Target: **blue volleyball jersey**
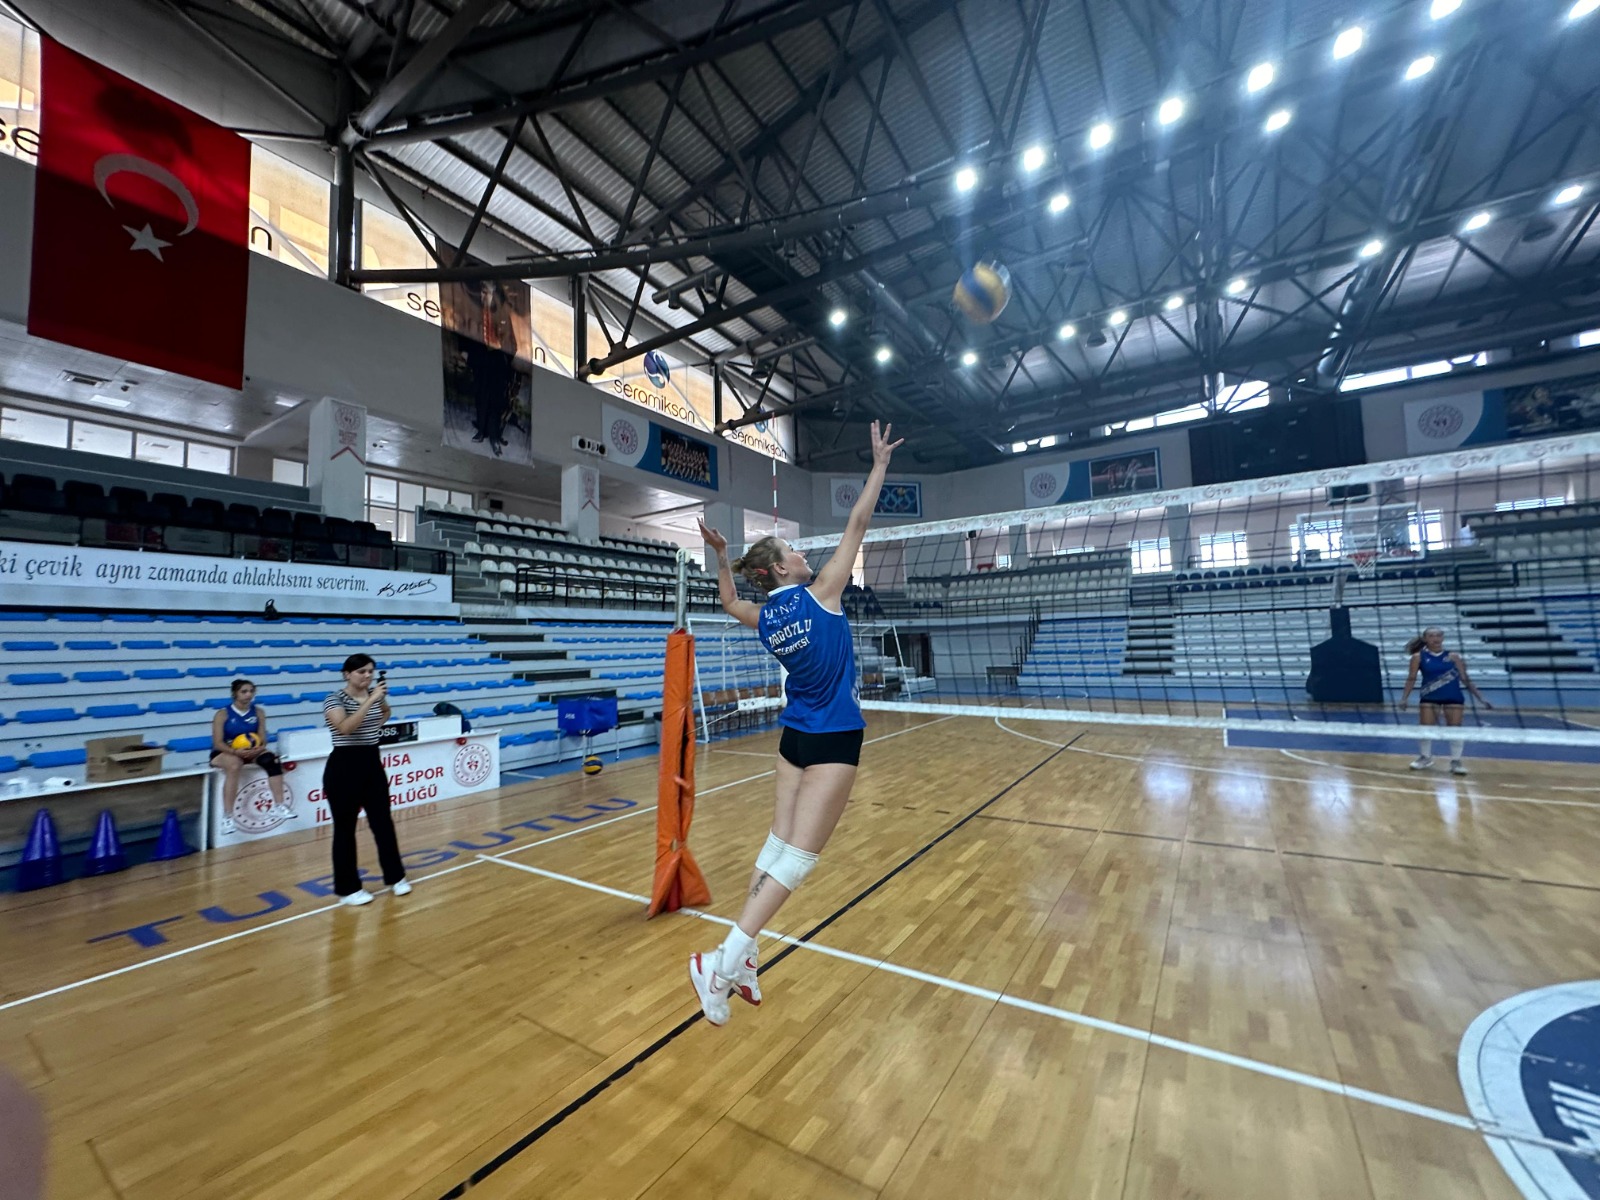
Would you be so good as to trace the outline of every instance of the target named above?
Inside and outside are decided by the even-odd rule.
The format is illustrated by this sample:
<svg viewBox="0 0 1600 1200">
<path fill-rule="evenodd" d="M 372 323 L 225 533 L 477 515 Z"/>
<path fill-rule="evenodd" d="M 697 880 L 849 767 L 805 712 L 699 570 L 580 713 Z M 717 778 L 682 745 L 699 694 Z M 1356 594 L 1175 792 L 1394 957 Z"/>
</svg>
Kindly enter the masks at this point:
<svg viewBox="0 0 1600 1200">
<path fill-rule="evenodd" d="M 241 715 L 231 703 L 223 710 L 226 714 L 223 726 L 223 742 L 231 744 L 234 738 L 246 734 L 260 734 L 259 707 L 253 705 L 249 713 Z"/>
<path fill-rule="evenodd" d="M 1420 700 L 1433 703 L 1463 703 L 1465 699 L 1461 685 L 1459 670 L 1448 653 L 1434 654 L 1424 647 L 1420 651 L 1419 659 L 1421 679 Z"/>
<path fill-rule="evenodd" d="M 845 614 L 828 610 L 804 586 L 788 585 L 772 592 L 761 609 L 758 624 L 758 637 L 786 670 L 786 704 L 779 723 L 804 733 L 824 733 L 860 730 L 866 726 L 859 705 L 853 641 Z"/>
</svg>

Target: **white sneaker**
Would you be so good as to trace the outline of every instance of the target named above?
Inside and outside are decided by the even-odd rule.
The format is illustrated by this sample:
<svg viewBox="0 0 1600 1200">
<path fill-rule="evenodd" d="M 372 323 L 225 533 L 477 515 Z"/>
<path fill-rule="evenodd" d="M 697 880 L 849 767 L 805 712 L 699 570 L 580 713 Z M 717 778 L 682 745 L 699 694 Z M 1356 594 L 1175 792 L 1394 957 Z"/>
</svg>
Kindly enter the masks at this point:
<svg viewBox="0 0 1600 1200">
<path fill-rule="evenodd" d="M 753 1006 L 759 1006 L 761 1002 L 761 994 L 758 979 L 758 962 L 756 953 L 749 954 L 741 964 L 731 969 L 722 961 L 720 951 L 717 960 L 717 978 L 730 984 L 734 993 Z"/>
<path fill-rule="evenodd" d="M 1419 756 L 1410 763 L 1410 770 L 1423 770 L 1431 768 L 1434 762 L 1432 756 Z"/>
<path fill-rule="evenodd" d="M 729 999 L 729 985 L 717 976 L 711 965 L 718 952 L 712 951 L 705 955 L 697 952 L 689 958 L 689 976 L 707 1020 L 715 1026 L 723 1026 L 730 1017 Z"/>
<path fill-rule="evenodd" d="M 405 878 L 393 884 L 391 890 L 394 896 L 404 896 L 409 894 L 412 890 L 412 886 Z"/>
<path fill-rule="evenodd" d="M 364 889 L 338 898 L 340 904 L 350 906 L 362 906 L 373 902 L 373 896 Z"/>
<path fill-rule="evenodd" d="M 1465 776 L 1469 773 L 1460 759 L 1452 759 L 1450 766 L 1451 774 L 1457 776 Z"/>
</svg>

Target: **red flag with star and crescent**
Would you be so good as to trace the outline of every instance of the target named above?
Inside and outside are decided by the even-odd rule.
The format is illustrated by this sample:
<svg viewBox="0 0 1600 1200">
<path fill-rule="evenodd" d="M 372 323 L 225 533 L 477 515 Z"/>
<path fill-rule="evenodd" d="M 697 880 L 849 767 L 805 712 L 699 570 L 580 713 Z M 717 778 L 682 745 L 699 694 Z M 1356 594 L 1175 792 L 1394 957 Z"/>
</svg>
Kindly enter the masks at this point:
<svg viewBox="0 0 1600 1200">
<path fill-rule="evenodd" d="M 36 177 L 28 331 L 35 335 L 137 363 L 232 387 L 242 387 L 248 260 L 250 145 L 245 139 L 49 39 L 43 39 L 41 123 Z"/>
</svg>

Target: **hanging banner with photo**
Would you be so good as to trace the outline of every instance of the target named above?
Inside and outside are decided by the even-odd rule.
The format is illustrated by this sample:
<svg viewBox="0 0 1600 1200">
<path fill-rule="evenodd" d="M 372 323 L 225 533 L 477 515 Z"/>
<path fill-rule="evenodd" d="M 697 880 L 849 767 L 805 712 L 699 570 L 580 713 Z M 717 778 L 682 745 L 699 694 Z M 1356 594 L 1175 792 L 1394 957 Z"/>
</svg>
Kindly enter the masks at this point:
<svg viewBox="0 0 1600 1200">
<path fill-rule="evenodd" d="M 452 448 L 531 465 L 531 378 L 533 347 L 530 320 L 530 295 L 527 285 L 518 281 L 482 281 L 466 283 L 447 283 L 440 285 L 443 373 L 442 444 Z M 455 249 L 441 242 L 438 252 L 447 263 L 453 260 Z"/>
<path fill-rule="evenodd" d="M 1133 493 L 1160 491 L 1161 479 L 1158 450 L 1153 448 L 1090 460 L 1089 468 L 1090 498 L 1097 498 Z"/>
<path fill-rule="evenodd" d="M 673 430 L 650 420 L 642 414 L 634 414 L 610 405 L 602 405 L 602 414 L 608 458 L 612 462 L 650 472 L 678 482 L 687 483 L 714 491 L 718 490 L 717 445 Z"/>
</svg>

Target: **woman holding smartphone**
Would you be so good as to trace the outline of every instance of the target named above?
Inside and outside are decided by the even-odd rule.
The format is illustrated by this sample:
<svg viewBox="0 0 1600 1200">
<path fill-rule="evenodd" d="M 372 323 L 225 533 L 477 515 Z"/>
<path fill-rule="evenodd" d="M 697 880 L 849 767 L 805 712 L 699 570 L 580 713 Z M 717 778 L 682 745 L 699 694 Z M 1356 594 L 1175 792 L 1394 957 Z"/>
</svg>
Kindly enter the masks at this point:
<svg viewBox="0 0 1600 1200">
<path fill-rule="evenodd" d="M 344 688 L 328 696 L 324 703 L 324 718 L 332 733 L 333 747 L 324 772 L 323 793 L 333 819 L 332 857 L 335 889 L 341 903 L 354 906 L 370 903 L 374 897 L 361 886 L 356 847 L 356 826 L 359 813 L 365 808 L 370 832 L 377 845 L 384 881 L 398 897 L 410 893 L 390 811 L 388 781 L 379 746 L 379 731 L 391 714 L 384 678 L 374 679 L 375 663 L 371 656 L 360 652 L 347 658 L 342 666 Z"/>
</svg>

